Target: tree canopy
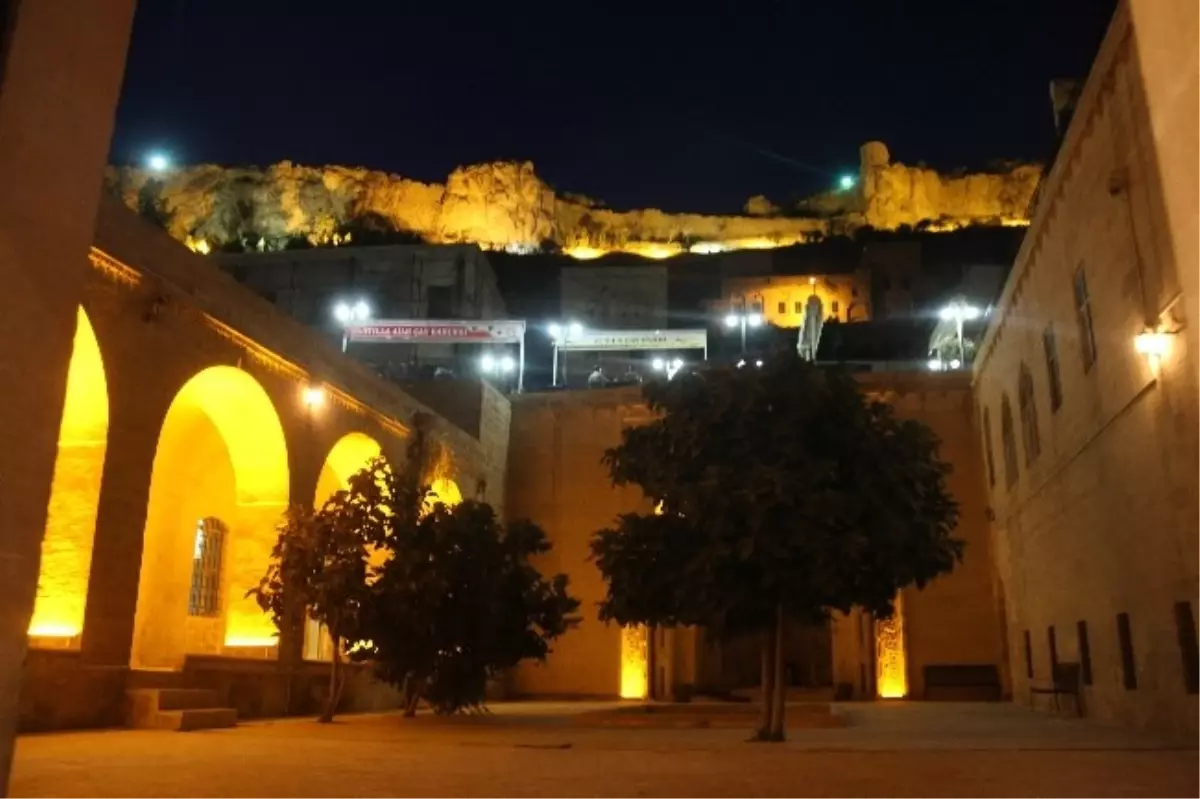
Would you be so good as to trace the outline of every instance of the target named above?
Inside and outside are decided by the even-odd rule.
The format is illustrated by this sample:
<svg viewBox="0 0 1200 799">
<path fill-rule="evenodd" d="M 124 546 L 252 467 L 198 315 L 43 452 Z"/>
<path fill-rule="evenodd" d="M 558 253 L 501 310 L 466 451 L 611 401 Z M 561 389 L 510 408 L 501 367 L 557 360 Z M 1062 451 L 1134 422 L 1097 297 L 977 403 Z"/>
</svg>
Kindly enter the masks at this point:
<svg viewBox="0 0 1200 799">
<path fill-rule="evenodd" d="M 593 536 L 592 554 L 609 587 L 599 615 L 622 624 L 701 625 L 718 638 L 775 630 L 764 649 L 764 688 L 783 679 L 778 643 L 785 619 L 813 622 L 858 606 L 878 616 L 888 616 L 900 588 L 921 585 L 953 568 L 962 555 L 962 544 L 952 536 L 958 509 L 944 482 L 950 468 L 937 457 L 937 437 L 919 422 L 898 419 L 889 405 L 866 396 L 849 373 L 812 366 L 791 352 L 779 352 L 760 368 L 712 368 L 645 385 L 644 396 L 656 420 L 624 431 L 621 444 L 605 454 L 614 485 L 637 484 L 660 511 L 656 514 L 627 514 Z M 782 695 L 780 691 L 775 732 L 759 730 L 765 736 L 782 736 Z"/>
</svg>

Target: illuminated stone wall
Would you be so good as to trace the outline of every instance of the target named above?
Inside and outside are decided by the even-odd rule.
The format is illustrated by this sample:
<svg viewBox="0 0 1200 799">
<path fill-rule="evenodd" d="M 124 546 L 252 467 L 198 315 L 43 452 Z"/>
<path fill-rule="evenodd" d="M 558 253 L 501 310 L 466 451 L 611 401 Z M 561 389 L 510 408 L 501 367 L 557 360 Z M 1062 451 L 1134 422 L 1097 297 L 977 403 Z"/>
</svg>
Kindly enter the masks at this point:
<svg viewBox="0 0 1200 799">
<path fill-rule="evenodd" d="M 1090 660 L 1091 680 L 1083 689 L 1086 714 L 1100 720 L 1137 727 L 1196 743 L 1199 695 L 1188 687 L 1187 636 L 1199 616 L 1198 446 L 1197 321 L 1187 310 L 1197 304 L 1196 67 L 1198 5 L 1190 0 L 1120 3 L 1048 176 L 1038 210 L 992 316 L 975 362 L 977 402 L 990 414 L 990 441 L 997 471 L 989 492 L 993 532 L 1004 593 L 1014 700 L 1044 708 L 1044 698 L 1030 694 L 1031 683 L 1051 678 L 1050 629 L 1059 662 Z M 1028 456 L 1023 446 L 1017 388 L 1023 364 L 1032 377 L 1039 447 Z M 1081 273 L 1087 289 L 1096 353 L 1093 363 L 1086 363 L 1074 284 Z M 1136 337 L 1148 328 L 1173 332 L 1164 357 L 1153 363 L 1135 349 Z M 1043 336 L 1051 329 L 1056 340 L 1062 403 L 1052 406 Z M 1005 396 L 1011 405 L 1018 454 L 1011 470 L 1006 468 L 1000 418 Z M 1127 613 L 1136 688 L 1126 686 L 1117 616 Z M 1032 677 L 1027 674 L 1024 635 L 1029 634 Z"/>
<path fill-rule="evenodd" d="M 723 310 L 740 308 L 744 302 L 747 307 L 758 306 L 767 322 L 775 326 L 785 328 L 798 328 L 802 325 L 808 298 L 814 294 L 821 300 L 825 320 L 836 319 L 843 322 L 854 321 L 867 321 L 871 319 L 871 296 L 870 275 L 865 269 L 850 274 L 814 275 L 781 275 L 762 277 L 725 278 L 722 282 Z"/>
<path fill-rule="evenodd" d="M 890 162 L 885 145 L 874 141 L 863 146 L 860 186 L 801 202 L 802 216 L 780 212 L 733 215 L 670 213 L 655 208 L 616 211 L 575 195 L 558 195 L 539 178 L 530 162 L 492 162 L 456 168 L 443 184 L 429 184 L 382 172 L 343 166 L 310 167 L 283 162 L 261 169 L 197 165 L 154 176 L 143 169 L 110 169 L 109 182 L 130 208 L 137 208 L 139 190 L 152 178 L 171 216 L 170 231 L 175 238 L 205 252 L 248 235 L 273 248 L 296 236 L 321 244 L 344 243 L 342 227 L 352 220 L 372 220 L 418 235 L 429 243 L 473 243 L 485 248 L 529 253 L 549 243 L 582 260 L 620 251 L 658 260 L 680 254 L 783 247 L 867 225 L 888 229 L 927 222 L 932 230 L 950 230 L 969 224 L 1024 224 L 1027 205 L 1041 174 L 1038 166 L 1018 166 L 1006 171 L 954 177 Z M 756 202 L 755 212 L 767 210 Z"/>
</svg>

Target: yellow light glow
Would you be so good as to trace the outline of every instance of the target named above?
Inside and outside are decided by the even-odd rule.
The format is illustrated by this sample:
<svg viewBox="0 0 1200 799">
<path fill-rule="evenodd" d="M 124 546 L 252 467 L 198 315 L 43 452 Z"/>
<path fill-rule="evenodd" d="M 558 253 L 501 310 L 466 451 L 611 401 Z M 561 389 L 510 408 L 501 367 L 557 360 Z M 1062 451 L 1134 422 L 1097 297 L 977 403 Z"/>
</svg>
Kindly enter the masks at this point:
<svg viewBox="0 0 1200 799">
<path fill-rule="evenodd" d="M 682 245 L 672 243 L 636 242 L 631 242 L 621 247 L 621 251 L 647 258 L 658 260 L 670 258 L 683 253 Z"/>
<path fill-rule="evenodd" d="M 620 697 L 624 699 L 645 699 L 648 695 L 648 642 L 647 628 L 642 626 L 621 627 L 621 638 Z"/>
<path fill-rule="evenodd" d="M 197 373 L 176 393 L 162 425 L 152 469 L 135 619 L 132 662 L 135 667 L 178 667 L 187 653 L 220 654 L 222 645 L 261 647 L 275 638 L 275 626 L 246 592 L 262 578 L 276 537 L 275 527 L 289 500 L 288 454 L 282 427 L 269 395 L 250 374 L 233 366 L 214 366 Z M 188 600 L 193 564 L 193 538 L 183 532 L 193 530 L 197 519 L 211 516 L 223 520 L 230 528 L 223 548 L 220 615 L 212 618 L 188 615 Z"/>
<path fill-rule="evenodd" d="M 312 410 L 318 409 L 324 405 L 326 398 L 325 390 L 319 386 L 307 386 L 302 389 L 301 396 L 302 401 L 305 406 Z"/>
<path fill-rule="evenodd" d="M 30 637 L 75 638 L 82 632 L 108 426 L 108 397 L 103 361 L 93 329 L 84 311 L 80 308 L 68 372 L 65 398 L 43 543 L 36 601 L 29 629 Z"/>
<path fill-rule="evenodd" d="M 1135 350 L 1141 354 L 1152 358 L 1161 358 L 1167 354 L 1170 348 L 1171 340 L 1170 334 L 1151 330 L 1147 330 L 1135 336 Z"/>
<path fill-rule="evenodd" d="M 876 620 L 876 657 L 877 693 L 880 698 L 903 698 L 908 694 L 906 651 L 902 599 L 902 595 L 897 595 L 894 604 L 894 612 L 891 618 Z"/>
<path fill-rule="evenodd" d="M 719 242 L 699 242 L 689 247 L 689 252 L 696 254 L 713 254 L 727 251 L 729 248 L 726 244 Z"/>
<path fill-rule="evenodd" d="M 454 480 L 444 477 L 439 477 L 432 482 L 431 486 L 432 496 L 427 500 L 427 504 L 437 503 L 439 502 L 451 507 L 459 504 L 462 500 L 462 496 L 458 486 Z"/>
<path fill-rule="evenodd" d="M 610 251 L 588 246 L 575 246 L 566 249 L 562 252 L 570 257 L 580 260 L 590 260 L 602 257 Z"/>
<path fill-rule="evenodd" d="M 336 491 L 347 488 L 349 478 L 355 473 L 367 466 L 372 460 L 381 454 L 380 444 L 368 435 L 358 432 L 354 432 L 345 435 L 336 442 L 326 457 L 318 480 L 314 502 L 314 508 L 320 508 Z"/>
<path fill-rule="evenodd" d="M 239 647 L 275 647 L 278 643 L 278 636 L 245 636 L 227 635 L 224 642 L 224 646 L 232 648 Z"/>
</svg>

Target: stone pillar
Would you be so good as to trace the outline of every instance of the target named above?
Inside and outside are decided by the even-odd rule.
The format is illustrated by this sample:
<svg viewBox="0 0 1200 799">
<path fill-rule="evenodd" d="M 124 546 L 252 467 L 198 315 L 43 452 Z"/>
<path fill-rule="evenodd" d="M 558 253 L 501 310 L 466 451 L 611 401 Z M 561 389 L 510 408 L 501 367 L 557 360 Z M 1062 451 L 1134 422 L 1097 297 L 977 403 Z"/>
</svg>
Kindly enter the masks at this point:
<svg viewBox="0 0 1200 799">
<path fill-rule="evenodd" d="M 83 275 L 133 13 L 133 0 L 24 0 L 4 5 L 6 38 L 0 42 L 0 169 L 10 190 L 0 193 L 0 285 L 5 286 L 0 304 L 0 384 L 6 393 L 0 407 L 0 507 L 4 508 L 0 539 L 0 793 L 7 788 L 29 620 L 34 599 L 67 372 Z"/>
</svg>

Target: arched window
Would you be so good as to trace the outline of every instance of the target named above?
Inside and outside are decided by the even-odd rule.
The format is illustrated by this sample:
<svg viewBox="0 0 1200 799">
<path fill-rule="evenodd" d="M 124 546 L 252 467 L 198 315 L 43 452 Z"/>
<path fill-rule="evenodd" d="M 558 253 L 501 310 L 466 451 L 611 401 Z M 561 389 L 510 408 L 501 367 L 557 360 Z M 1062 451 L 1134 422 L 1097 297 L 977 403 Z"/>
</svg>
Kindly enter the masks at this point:
<svg viewBox="0 0 1200 799">
<path fill-rule="evenodd" d="M 1001 397 L 1001 427 L 1006 487 L 1011 488 L 1017 482 L 1018 476 L 1017 453 L 1010 402 L 1006 394 Z"/>
<path fill-rule="evenodd" d="M 1019 371 L 1018 392 L 1019 413 L 1026 467 L 1036 460 L 1040 452 L 1040 440 L 1038 427 L 1037 412 L 1032 377 L 1026 365 L 1022 363 Z"/>
<path fill-rule="evenodd" d="M 195 533 L 191 582 L 188 615 L 193 616 L 212 617 L 220 614 L 220 590 L 223 547 L 228 528 L 222 521 L 213 517 L 208 517 L 198 521 Z"/>
<path fill-rule="evenodd" d="M 990 409 L 984 408 L 982 416 L 982 430 L 984 441 L 985 462 L 986 466 L 989 487 L 995 486 L 995 472 L 993 451 L 990 424 Z"/>
</svg>

